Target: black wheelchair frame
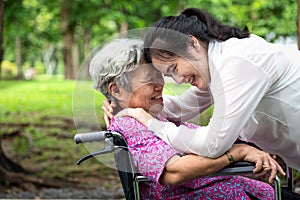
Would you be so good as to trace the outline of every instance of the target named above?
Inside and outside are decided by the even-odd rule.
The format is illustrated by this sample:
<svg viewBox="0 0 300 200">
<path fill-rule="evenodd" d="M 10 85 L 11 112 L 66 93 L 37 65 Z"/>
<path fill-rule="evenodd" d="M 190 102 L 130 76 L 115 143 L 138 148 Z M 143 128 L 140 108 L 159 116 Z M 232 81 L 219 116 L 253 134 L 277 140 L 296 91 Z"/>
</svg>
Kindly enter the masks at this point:
<svg viewBox="0 0 300 200">
<path fill-rule="evenodd" d="M 131 156 L 127 148 L 127 143 L 120 133 L 113 131 L 108 130 L 108 131 L 93 132 L 89 133 L 85 133 L 75 134 L 74 139 L 76 144 L 90 142 L 105 141 L 105 147 L 95 152 L 89 154 L 79 159 L 77 162 L 78 166 L 84 161 L 90 158 L 94 157 L 98 155 L 105 154 L 114 153 L 114 157 L 116 166 L 123 190 L 127 200 L 140 200 L 139 183 L 147 181 L 151 181 L 146 177 L 137 172 L 137 171 L 131 160 Z M 210 176 L 231 175 L 249 175 L 253 174 L 254 164 L 249 162 L 239 161 L 231 164 Z M 274 184 L 274 189 L 276 200 L 281 200 L 281 184 L 280 180 L 277 175 Z M 293 187 L 293 180 L 289 180 L 289 184 L 291 184 L 288 189 L 292 191 Z M 119 151 L 116 153 L 114 152 L 118 149 L 122 149 L 126 151 Z"/>
</svg>

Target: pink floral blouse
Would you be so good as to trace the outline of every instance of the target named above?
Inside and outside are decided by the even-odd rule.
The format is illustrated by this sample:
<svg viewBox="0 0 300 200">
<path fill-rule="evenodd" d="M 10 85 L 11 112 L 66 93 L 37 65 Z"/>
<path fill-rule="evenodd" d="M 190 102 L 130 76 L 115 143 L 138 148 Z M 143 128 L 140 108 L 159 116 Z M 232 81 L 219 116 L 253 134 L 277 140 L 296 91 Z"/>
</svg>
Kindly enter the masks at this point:
<svg viewBox="0 0 300 200">
<path fill-rule="evenodd" d="M 128 144 L 128 148 L 132 156 L 133 162 L 141 174 L 142 174 L 154 182 L 147 182 L 141 185 L 140 191 L 142 199 L 162 199 L 166 200 L 171 199 L 206 199 L 223 200 L 228 199 L 245 200 L 251 198 L 248 196 L 254 196 L 260 199 L 268 200 L 269 199 L 274 199 L 274 190 L 269 184 L 259 181 L 240 176 L 222 176 L 198 178 L 180 185 L 173 186 L 171 185 L 163 185 L 159 183 L 159 179 L 163 172 L 165 164 L 170 158 L 176 154 L 182 154 L 169 146 L 152 132 L 139 122 L 133 118 L 129 117 L 118 117 L 111 120 L 110 130 L 112 130 L 120 132 L 126 140 Z M 195 125 L 188 123 L 183 123 L 190 128 L 195 128 Z M 165 121 L 166 119 L 158 116 L 159 120 Z"/>
</svg>

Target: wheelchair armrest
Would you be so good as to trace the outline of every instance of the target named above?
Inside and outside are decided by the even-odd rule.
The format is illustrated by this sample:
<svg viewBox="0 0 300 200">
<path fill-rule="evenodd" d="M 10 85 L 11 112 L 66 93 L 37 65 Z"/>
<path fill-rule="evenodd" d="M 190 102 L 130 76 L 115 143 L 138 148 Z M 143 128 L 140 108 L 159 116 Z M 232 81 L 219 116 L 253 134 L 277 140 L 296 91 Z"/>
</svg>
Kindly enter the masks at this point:
<svg viewBox="0 0 300 200">
<path fill-rule="evenodd" d="M 255 167 L 255 163 L 244 161 L 240 161 L 232 163 L 219 171 L 213 174 L 214 176 L 217 175 L 230 175 L 247 174 L 252 174 Z"/>
<path fill-rule="evenodd" d="M 140 175 L 136 175 L 135 179 L 137 180 L 135 181 L 142 182 L 147 182 L 152 181 L 150 179 L 144 176 L 139 174 Z"/>
<path fill-rule="evenodd" d="M 244 161 L 238 161 L 240 162 L 235 162 L 231 164 L 217 172 L 211 175 L 211 176 L 226 175 L 233 175 L 244 174 L 244 175 L 248 174 L 252 174 L 255 167 L 255 164 L 250 162 Z M 137 174 L 135 178 L 137 182 L 143 182 L 150 181 L 148 178 L 140 174 Z"/>
</svg>

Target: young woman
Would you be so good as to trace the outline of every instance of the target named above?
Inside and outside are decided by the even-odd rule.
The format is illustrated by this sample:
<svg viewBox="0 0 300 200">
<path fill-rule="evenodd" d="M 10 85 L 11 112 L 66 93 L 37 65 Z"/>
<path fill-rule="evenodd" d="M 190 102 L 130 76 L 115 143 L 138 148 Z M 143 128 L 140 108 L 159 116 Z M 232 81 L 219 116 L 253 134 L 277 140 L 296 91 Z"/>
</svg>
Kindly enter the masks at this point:
<svg viewBox="0 0 300 200">
<path fill-rule="evenodd" d="M 123 111 L 120 115 L 129 115 L 137 119 L 169 144 L 179 151 L 192 153 L 215 158 L 226 152 L 238 138 L 254 143 L 265 151 L 279 156 L 291 167 L 300 170 L 300 55 L 299 51 L 291 49 L 278 45 L 269 43 L 263 39 L 244 30 L 233 27 L 223 25 L 206 12 L 195 8 L 185 9 L 179 16 L 172 16 L 164 17 L 155 22 L 146 35 L 144 43 L 148 60 L 153 63 L 154 67 L 165 75 L 173 77 L 177 83 L 191 83 L 191 88 L 179 97 L 164 97 L 165 106 L 162 114 L 169 119 L 186 120 L 196 116 L 212 104 L 214 105 L 213 114 L 208 125 L 194 129 L 174 125 L 173 123 L 159 121 L 141 109 Z"/>
</svg>

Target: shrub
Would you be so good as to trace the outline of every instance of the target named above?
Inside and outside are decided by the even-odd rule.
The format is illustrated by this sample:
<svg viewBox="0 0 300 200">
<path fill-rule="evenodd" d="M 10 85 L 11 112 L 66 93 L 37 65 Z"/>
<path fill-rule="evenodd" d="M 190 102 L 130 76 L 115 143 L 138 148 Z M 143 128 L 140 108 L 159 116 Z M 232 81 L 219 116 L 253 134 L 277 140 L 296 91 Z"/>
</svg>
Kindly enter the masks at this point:
<svg viewBox="0 0 300 200">
<path fill-rule="evenodd" d="M 17 68 L 15 64 L 9 61 L 4 60 L 3 62 L 2 60 L 1 67 L 2 70 L 1 73 L 2 78 L 6 79 L 10 79 L 14 78 L 17 74 Z"/>
</svg>

